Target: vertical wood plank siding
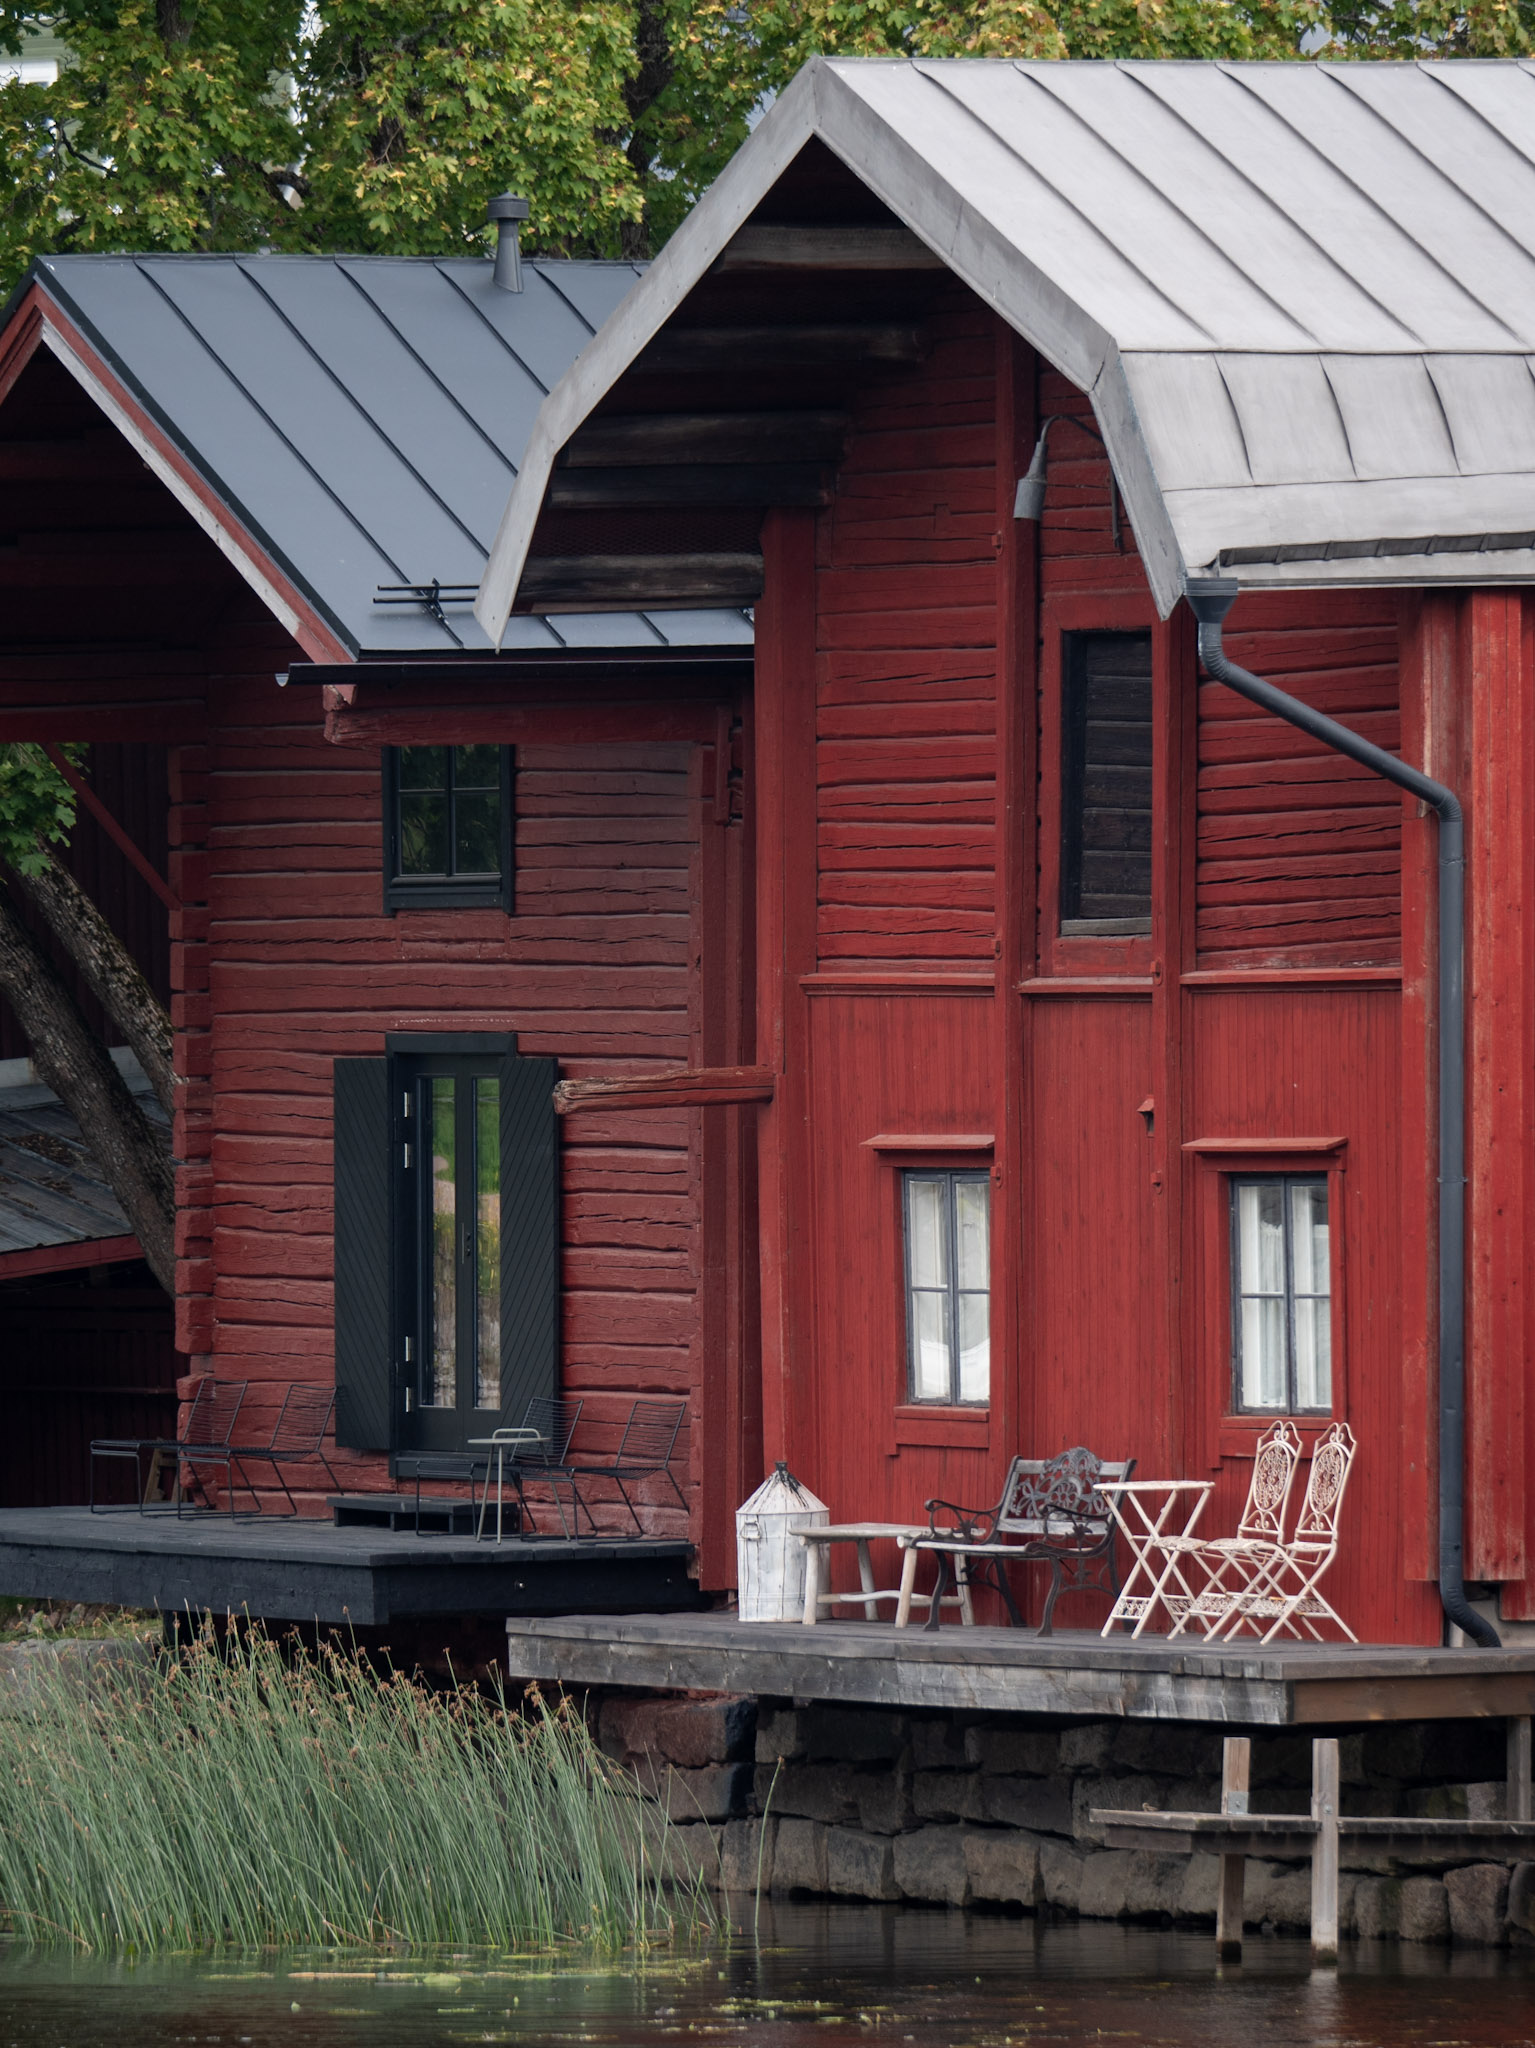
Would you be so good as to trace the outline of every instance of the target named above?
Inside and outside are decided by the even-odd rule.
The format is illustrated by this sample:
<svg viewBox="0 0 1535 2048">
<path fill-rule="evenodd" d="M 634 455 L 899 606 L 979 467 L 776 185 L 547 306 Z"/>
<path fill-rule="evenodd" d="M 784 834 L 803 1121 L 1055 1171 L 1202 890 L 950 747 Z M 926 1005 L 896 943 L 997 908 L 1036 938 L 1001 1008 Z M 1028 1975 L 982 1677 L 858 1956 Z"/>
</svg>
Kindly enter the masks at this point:
<svg viewBox="0 0 1535 2048">
<path fill-rule="evenodd" d="M 921 964 L 927 971 L 991 962 L 994 953 L 995 683 L 997 520 L 994 477 L 995 347 L 991 318 L 967 295 L 956 292 L 933 323 L 932 349 L 920 371 L 878 387 L 857 406 L 833 505 L 819 522 L 817 568 L 818 957 L 823 966 L 867 970 Z"/>
<path fill-rule="evenodd" d="M 1218 685 L 1205 682 L 1199 692 L 1198 849 L 1196 876 L 1196 946 L 1205 966 L 1396 964 L 1401 958 L 1401 800 L 1394 788 Z M 1392 592 L 1311 592 L 1243 597 L 1226 641 L 1233 659 L 1391 752 L 1400 748 L 1397 600 Z"/>
</svg>

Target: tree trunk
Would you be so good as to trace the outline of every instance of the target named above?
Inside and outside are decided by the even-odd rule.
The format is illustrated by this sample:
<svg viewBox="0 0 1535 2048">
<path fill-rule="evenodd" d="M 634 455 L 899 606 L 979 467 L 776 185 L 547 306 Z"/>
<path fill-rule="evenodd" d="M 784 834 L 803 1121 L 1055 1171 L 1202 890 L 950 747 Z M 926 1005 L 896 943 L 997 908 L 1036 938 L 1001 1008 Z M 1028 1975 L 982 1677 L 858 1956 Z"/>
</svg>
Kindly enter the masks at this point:
<svg viewBox="0 0 1535 2048">
<path fill-rule="evenodd" d="M 83 1138 L 121 1206 L 153 1272 L 167 1292 L 174 1294 L 174 1178 L 168 1142 L 149 1122 L 70 994 L 4 895 L 0 893 L 0 988 L 27 1037 L 35 1070 L 78 1123 Z"/>
<path fill-rule="evenodd" d="M 26 892 L 138 1059 L 166 1115 L 174 1115 L 173 1037 L 170 1019 L 120 939 L 76 880 L 50 852 L 46 869 L 34 876 L 7 870 L 10 883 Z"/>
</svg>

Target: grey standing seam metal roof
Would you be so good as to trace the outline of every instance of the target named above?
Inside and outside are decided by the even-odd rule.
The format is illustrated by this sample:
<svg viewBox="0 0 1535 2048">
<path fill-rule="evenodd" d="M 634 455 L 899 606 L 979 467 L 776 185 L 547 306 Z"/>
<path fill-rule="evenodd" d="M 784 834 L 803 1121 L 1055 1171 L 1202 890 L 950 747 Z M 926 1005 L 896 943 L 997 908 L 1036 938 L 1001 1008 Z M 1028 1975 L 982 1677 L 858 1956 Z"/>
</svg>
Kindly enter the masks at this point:
<svg viewBox="0 0 1535 2048">
<path fill-rule="evenodd" d="M 0 1255 L 132 1235 L 132 1228 L 100 1172 L 75 1122 L 54 1094 L 37 1083 L 0 1087 Z M 129 1076 L 136 1100 L 152 1123 L 163 1129 L 168 1121 L 140 1073 Z"/>
<path fill-rule="evenodd" d="M 1524 62 L 1289 63 L 814 60 L 796 79 L 542 410 L 483 585 L 478 614 L 493 635 L 510 604 L 550 463 L 571 432 L 708 268 L 809 136 L 819 135 L 953 270 L 1092 398 L 1159 605 L 1172 609 L 1187 571 L 1225 567 L 1248 583 L 1535 579 L 1535 66 Z"/>
<path fill-rule="evenodd" d="M 226 507 L 254 535 L 354 653 L 401 655 L 489 649 L 466 601 L 447 609 L 445 626 L 416 604 L 377 606 L 377 586 L 438 582 L 475 587 L 542 399 L 637 280 L 641 265 L 525 260 L 521 294 L 493 287 L 491 262 L 350 256 L 52 256 L 38 260 L 34 274 Z M 510 650 L 751 645 L 751 625 L 739 610 L 522 617 L 505 638 Z"/>
</svg>

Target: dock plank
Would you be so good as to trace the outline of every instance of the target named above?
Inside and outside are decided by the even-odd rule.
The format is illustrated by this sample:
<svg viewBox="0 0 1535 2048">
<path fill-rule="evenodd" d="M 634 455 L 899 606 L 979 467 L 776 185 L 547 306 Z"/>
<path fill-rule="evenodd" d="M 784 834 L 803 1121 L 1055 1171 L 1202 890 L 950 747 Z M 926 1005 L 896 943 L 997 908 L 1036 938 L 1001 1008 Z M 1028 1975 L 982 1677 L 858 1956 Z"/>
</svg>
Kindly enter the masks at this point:
<svg viewBox="0 0 1535 2048">
<path fill-rule="evenodd" d="M 467 1537 L 347 1526 L 310 1518 L 142 1515 L 130 1509 L 93 1514 L 86 1508 L 0 1509 L 0 1595 L 174 1611 L 246 1612 L 258 1618 L 377 1625 L 403 1617 L 479 1613 L 559 1614 L 578 1606 L 591 1613 L 697 1604 L 689 1544 L 680 1541 L 523 1539 L 478 1543 Z"/>
<path fill-rule="evenodd" d="M 734 1691 L 886 1706 L 1163 1719 L 1258 1727 L 1294 1726 L 1354 1716 L 1319 1711 L 1346 1698 L 1365 1701 L 1367 1720 L 1528 1713 L 1535 1702 L 1535 1651 L 1428 1650 L 1414 1646 L 1289 1645 L 1243 1649 L 1145 1637 L 1135 1641 L 1066 1630 L 1044 1640 L 1029 1631 L 979 1627 L 928 1632 L 860 1622 L 746 1624 L 719 1612 L 659 1615 L 514 1617 L 507 1620 L 510 1676 L 579 1685 Z"/>
</svg>

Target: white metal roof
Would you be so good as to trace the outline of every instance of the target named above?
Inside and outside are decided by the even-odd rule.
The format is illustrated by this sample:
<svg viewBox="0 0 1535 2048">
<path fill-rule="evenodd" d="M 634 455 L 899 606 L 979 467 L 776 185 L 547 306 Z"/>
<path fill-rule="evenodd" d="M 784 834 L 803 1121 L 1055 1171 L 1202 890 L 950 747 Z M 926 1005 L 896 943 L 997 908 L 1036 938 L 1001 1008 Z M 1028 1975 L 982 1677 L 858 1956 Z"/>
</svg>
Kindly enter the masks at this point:
<svg viewBox="0 0 1535 2048">
<path fill-rule="evenodd" d="M 543 406 L 483 581 L 478 615 L 493 638 L 505 623 L 551 462 L 585 414 L 691 289 L 808 138 L 818 135 L 969 285 L 1092 398 L 1159 605 L 1170 611 L 1187 571 L 1224 566 L 1246 583 L 1535 579 L 1535 65 L 1514 61 L 1383 64 L 816 60 L 804 70 Z"/>
</svg>

